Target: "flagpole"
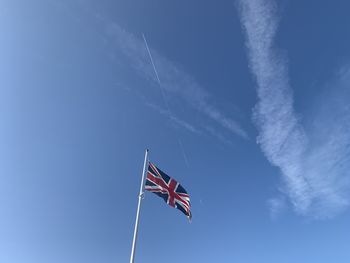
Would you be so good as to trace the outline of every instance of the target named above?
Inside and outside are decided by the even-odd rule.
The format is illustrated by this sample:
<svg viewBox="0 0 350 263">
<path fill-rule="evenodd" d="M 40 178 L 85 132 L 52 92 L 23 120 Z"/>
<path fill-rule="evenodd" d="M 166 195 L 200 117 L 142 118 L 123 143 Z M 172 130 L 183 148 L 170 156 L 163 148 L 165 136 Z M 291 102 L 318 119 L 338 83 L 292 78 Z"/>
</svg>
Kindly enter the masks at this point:
<svg viewBox="0 0 350 263">
<path fill-rule="evenodd" d="M 138 199 L 138 203 L 136 217 L 134 232 L 131 255 L 130 259 L 130 263 L 134 263 L 134 258 L 135 254 L 136 244 L 138 232 L 139 219 L 140 211 L 141 201 L 143 197 L 144 185 L 144 179 L 147 167 L 148 159 L 148 154 L 149 150 L 147 149 L 146 148 L 145 155 L 143 169 L 141 181 L 141 184 Z"/>
</svg>

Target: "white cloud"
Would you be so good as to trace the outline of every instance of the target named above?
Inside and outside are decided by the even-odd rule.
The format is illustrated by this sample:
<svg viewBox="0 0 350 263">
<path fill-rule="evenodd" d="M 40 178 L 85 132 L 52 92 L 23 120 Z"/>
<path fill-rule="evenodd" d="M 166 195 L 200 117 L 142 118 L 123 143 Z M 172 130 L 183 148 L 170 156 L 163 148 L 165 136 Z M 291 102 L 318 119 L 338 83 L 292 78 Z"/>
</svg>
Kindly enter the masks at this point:
<svg viewBox="0 0 350 263">
<path fill-rule="evenodd" d="M 279 52 L 273 48 L 273 41 L 277 26 L 277 21 L 275 8 L 271 1 L 251 0 L 245 1 L 241 0 L 241 18 L 246 34 L 251 69 L 256 79 L 259 101 L 254 110 L 254 118 L 260 133 L 258 138 L 258 142 L 269 161 L 274 165 L 280 168 L 286 181 L 292 201 L 298 211 L 305 212 L 310 204 L 311 195 L 309 186 L 303 175 L 301 164 L 301 159 L 304 152 L 307 140 L 303 130 L 300 126 L 297 118 L 293 109 L 293 98 L 289 87 L 288 78 L 285 60 Z"/>
<path fill-rule="evenodd" d="M 263 152 L 271 164 L 279 168 L 283 176 L 285 190 L 297 213 L 317 217 L 328 217 L 343 209 L 348 203 L 343 190 L 345 185 L 339 172 L 340 164 L 346 157 L 347 147 L 349 140 L 349 125 L 344 126 L 343 120 L 338 123 L 333 123 L 332 133 L 324 133 L 325 137 L 321 144 L 310 143 L 310 138 L 315 138 L 320 131 L 316 129 L 307 135 L 293 107 L 293 93 L 290 87 L 286 58 L 273 44 L 278 25 L 278 18 L 276 5 L 273 1 L 253 0 L 240 0 L 239 5 L 241 20 L 246 36 L 246 42 L 251 70 L 256 80 L 257 86 L 258 102 L 254 109 L 254 119 L 259 131 L 258 142 Z M 342 116 L 348 118 L 349 114 L 347 113 Z M 327 208 L 325 212 L 322 208 Z"/>
</svg>

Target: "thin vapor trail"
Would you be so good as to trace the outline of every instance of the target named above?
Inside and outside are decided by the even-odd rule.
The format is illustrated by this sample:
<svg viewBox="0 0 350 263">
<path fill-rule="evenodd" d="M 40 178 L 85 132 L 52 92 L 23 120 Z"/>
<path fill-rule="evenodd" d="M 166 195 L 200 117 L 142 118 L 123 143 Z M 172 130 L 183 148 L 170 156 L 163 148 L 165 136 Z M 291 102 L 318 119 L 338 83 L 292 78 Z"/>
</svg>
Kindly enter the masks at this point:
<svg viewBox="0 0 350 263">
<path fill-rule="evenodd" d="M 143 39 L 152 65 L 160 88 L 164 104 L 165 104 L 168 115 L 168 117 L 172 122 L 175 118 L 170 109 L 170 107 L 166 98 L 165 93 L 161 84 L 161 83 L 158 72 L 155 65 L 150 49 L 149 49 L 147 41 L 144 34 L 142 34 Z M 182 153 L 184 160 L 187 166 L 189 166 L 188 160 L 184 148 L 180 139 L 178 137 L 178 141 L 181 153 Z"/>
<path fill-rule="evenodd" d="M 149 49 L 147 41 L 143 33 L 142 35 L 143 39 L 152 65 L 158 82 L 161 92 L 163 100 L 168 112 L 170 118 L 171 118 L 173 114 L 171 113 L 170 108 L 165 96 L 165 91 L 164 91 L 162 86 L 161 83 L 158 72 L 155 65 L 150 49 Z"/>
</svg>

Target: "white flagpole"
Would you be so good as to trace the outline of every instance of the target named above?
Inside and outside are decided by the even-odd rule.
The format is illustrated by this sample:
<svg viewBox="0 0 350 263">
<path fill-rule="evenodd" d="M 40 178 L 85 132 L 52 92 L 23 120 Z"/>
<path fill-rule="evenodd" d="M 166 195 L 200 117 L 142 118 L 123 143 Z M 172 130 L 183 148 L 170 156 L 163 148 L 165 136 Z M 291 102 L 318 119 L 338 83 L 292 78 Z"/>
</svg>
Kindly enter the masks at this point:
<svg viewBox="0 0 350 263">
<path fill-rule="evenodd" d="M 141 201 L 143 197 L 144 192 L 144 188 L 145 182 L 144 184 L 144 179 L 146 172 L 148 161 L 148 154 L 149 150 L 147 149 L 146 149 L 144 161 L 141 183 L 138 199 L 138 204 L 137 209 L 136 220 L 135 224 L 133 240 L 132 244 L 132 248 L 130 260 L 130 263 L 134 263 L 134 258 L 135 254 L 136 244 L 138 232 L 139 219 L 140 211 Z"/>
</svg>

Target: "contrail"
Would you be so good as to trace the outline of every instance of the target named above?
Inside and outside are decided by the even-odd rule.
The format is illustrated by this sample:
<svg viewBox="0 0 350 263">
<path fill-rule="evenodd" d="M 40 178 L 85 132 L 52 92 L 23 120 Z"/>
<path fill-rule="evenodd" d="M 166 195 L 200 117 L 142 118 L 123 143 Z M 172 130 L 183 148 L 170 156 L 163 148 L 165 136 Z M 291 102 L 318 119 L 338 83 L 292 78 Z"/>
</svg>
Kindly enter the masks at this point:
<svg viewBox="0 0 350 263">
<path fill-rule="evenodd" d="M 162 86 L 161 83 L 158 72 L 155 65 L 150 49 L 149 49 L 147 41 L 144 34 L 142 34 L 143 39 L 152 65 L 160 88 L 164 104 L 165 104 L 168 115 L 168 117 L 173 123 L 173 119 L 175 119 L 175 118 L 170 109 L 170 107 L 167 100 L 165 95 L 165 91 Z M 184 148 L 180 139 L 178 137 L 178 141 L 181 153 L 182 153 L 184 160 L 187 166 L 189 166 L 189 163 Z"/>
<path fill-rule="evenodd" d="M 144 35 L 145 34 L 142 34 L 144 42 L 145 42 L 146 48 L 148 52 L 151 62 L 157 78 L 159 85 L 161 85 L 161 84 L 157 70 L 154 63 L 153 58 L 151 54 L 150 49 L 149 49 L 147 41 Z"/>
<path fill-rule="evenodd" d="M 154 63 L 154 61 L 149 48 L 148 45 L 147 41 L 144 35 L 145 34 L 142 34 L 145 45 L 149 56 L 158 82 L 161 92 L 163 100 L 168 112 L 170 119 L 173 114 L 171 113 L 169 105 L 166 99 L 165 92 L 162 87 L 158 72 Z"/>
</svg>

